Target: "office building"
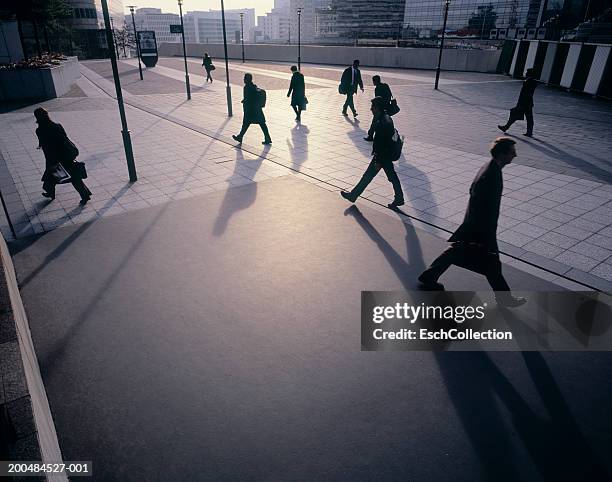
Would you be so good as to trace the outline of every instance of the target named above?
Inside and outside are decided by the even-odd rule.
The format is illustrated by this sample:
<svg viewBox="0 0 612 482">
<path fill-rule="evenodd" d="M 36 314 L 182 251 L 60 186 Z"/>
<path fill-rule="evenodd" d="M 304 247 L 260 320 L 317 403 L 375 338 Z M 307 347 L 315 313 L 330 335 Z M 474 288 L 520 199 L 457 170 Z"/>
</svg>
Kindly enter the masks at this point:
<svg viewBox="0 0 612 482">
<path fill-rule="evenodd" d="M 335 28 L 337 36 L 342 39 L 396 39 L 401 32 L 406 4 L 412 0 L 332 0 L 331 6 L 334 12 L 327 17 L 335 16 Z M 435 0 L 441 5 L 441 1 Z"/>
<path fill-rule="evenodd" d="M 179 15 L 171 13 L 162 13 L 161 9 L 153 8 L 140 8 L 135 10 L 134 19 L 137 31 L 154 31 L 157 43 L 166 42 L 174 43 L 181 42 L 181 35 L 170 33 L 170 25 L 175 25 L 180 24 L 180 19 Z M 133 29 L 131 16 L 127 15 L 125 19 L 126 26 L 130 31 Z"/>
<path fill-rule="evenodd" d="M 210 10 L 208 11 L 196 11 L 188 12 L 184 15 L 185 33 L 185 38 L 187 42 L 196 43 L 223 43 L 223 32 L 221 11 Z M 244 13 L 243 22 L 244 33 L 246 39 L 255 26 L 255 9 L 249 8 L 250 9 L 228 10 L 225 11 L 225 18 L 227 41 L 231 43 L 240 43 L 241 23 L 240 13 Z"/>
</svg>

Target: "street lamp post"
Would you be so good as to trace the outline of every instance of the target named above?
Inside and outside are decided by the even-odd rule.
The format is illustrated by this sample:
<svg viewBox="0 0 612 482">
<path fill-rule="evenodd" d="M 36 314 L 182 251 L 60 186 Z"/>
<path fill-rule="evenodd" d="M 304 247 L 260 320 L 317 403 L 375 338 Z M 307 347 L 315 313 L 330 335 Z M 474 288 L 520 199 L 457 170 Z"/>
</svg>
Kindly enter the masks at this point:
<svg viewBox="0 0 612 482">
<path fill-rule="evenodd" d="M 233 113 L 232 112 L 231 87 L 230 86 L 229 75 L 228 54 L 227 45 L 226 26 L 225 19 L 224 2 L 225 1 L 221 0 L 222 25 L 224 48 L 225 61 L 226 75 L 226 95 L 227 101 L 228 117 L 232 117 Z"/>
<path fill-rule="evenodd" d="M 297 11 L 298 17 L 298 70 L 302 69 L 301 68 L 301 15 L 302 9 L 298 7 Z"/>
<path fill-rule="evenodd" d="M 447 22 L 449 6 L 451 0 L 445 0 L 444 20 L 443 23 L 442 36 L 440 46 L 439 55 L 436 73 L 435 82 L 435 90 L 438 90 L 438 87 L 440 72 L 443 48 L 445 38 L 445 34 Z"/>
<path fill-rule="evenodd" d="M 110 19 L 112 32 L 113 34 L 113 42 L 115 46 L 117 58 L 119 58 L 119 50 L 116 38 L 116 36 L 113 22 L 113 18 L 111 15 Z"/>
<path fill-rule="evenodd" d="M 242 12 L 240 12 L 241 32 L 242 55 L 242 63 L 245 63 L 245 59 L 244 40 L 244 34 L 243 23 L 244 13 Z"/>
<path fill-rule="evenodd" d="M 133 182 L 137 181 L 137 176 L 135 166 L 130 133 L 127 124 L 120 81 L 115 53 L 112 47 L 113 41 L 113 37 L 110 25 L 110 21 L 108 9 L 107 0 L 101 0 L 107 41 L 107 44 L 109 48 L 111 63 L 113 74 L 119 111 L 122 127 L 122 134 L 130 181 Z"/>
<path fill-rule="evenodd" d="M 184 31 L 184 27 L 182 11 L 182 0 L 178 0 L 178 4 L 180 12 L 181 28 L 182 41 L 183 49 L 184 62 L 187 99 L 191 101 L 190 80 L 189 82 L 188 66 L 186 56 L 186 51 Z"/>
<path fill-rule="evenodd" d="M 140 53 L 138 36 L 136 31 L 136 27 L 134 15 L 134 10 L 135 6 L 127 6 L 130 10 L 133 23 L 133 29 L 136 46 L 139 70 L 140 80 L 143 80 L 143 76 L 140 58 Z"/>
</svg>

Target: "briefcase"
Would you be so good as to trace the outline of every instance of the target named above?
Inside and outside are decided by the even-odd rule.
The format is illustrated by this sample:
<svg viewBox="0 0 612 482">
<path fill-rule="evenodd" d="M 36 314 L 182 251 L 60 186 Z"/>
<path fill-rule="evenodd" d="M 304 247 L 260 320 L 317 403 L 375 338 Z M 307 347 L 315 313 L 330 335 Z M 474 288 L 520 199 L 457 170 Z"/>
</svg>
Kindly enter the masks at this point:
<svg viewBox="0 0 612 482">
<path fill-rule="evenodd" d="M 397 103 L 397 99 L 391 99 L 389 106 L 387 109 L 388 116 L 392 116 L 400 112 L 400 109 Z"/>
<path fill-rule="evenodd" d="M 83 162 L 75 161 L 74 164 L 74 168 L 76 175 L 82 179 L 86 179 L 87 177 L 87 173 L 85 165 Z"/>
</svg>

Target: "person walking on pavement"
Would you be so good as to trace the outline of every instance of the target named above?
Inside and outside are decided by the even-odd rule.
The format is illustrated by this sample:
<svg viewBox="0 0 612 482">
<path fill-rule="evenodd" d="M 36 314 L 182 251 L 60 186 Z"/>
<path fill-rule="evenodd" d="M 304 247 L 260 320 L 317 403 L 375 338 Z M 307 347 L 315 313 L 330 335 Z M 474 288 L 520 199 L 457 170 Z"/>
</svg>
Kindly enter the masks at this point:
<svg viewBox="0 0 612 482">
<path fill-rule="evenodd" d="M 382 83 L 379 75 L 374 75 L 372 78 L 373 84 L 375 87 L 375 97 L 380 97 L 384 99 L 387 103 L 387 107 L 384 108 L 387 110 L 393 96 L 390 88 L 388 84 Z M 374 117 L 368 132 L 368 136 L 363 139 L 371 143 L 373 141 L 374 127 Z"/>
<path fill-rule="evenodd" d="M 206 82 L 213 82 L 213 79 L 211 75 L 211 71 L 215 69 L 215 68 L 212 62 L 212 59 L 207 52 L 205 52 L 202 64 L 205 70 L 207 75 L 206 80 Z"/>
<path fill-rule="evenodd" d="M 43 196 L 51 200 L 55 199 L 55 190 L 58 178 L 54 174 L 58 168 L 58 163 L 70 176 L 70 182 L 81 197 L 80 205 L 84 205 L 90 200 L 92 193 L 83 182 L 82 173 L 77 167 L 75 161 L 79 151 L 68 137 L 62 125 L 51 120 L 48 111 L 40 107 L 33 111 L 38 125 L 36 132 L 39 142 L 38 148 L 43 150 L 47 167 L 41 179 L 43 183 Z"/>
<path fill-rule="evenodd" d="M 354 203 L 382 168 L 394 190 L 394 201 L 387 206 L 393 209 L 404 204 L 404 198 L 401 183 L 394 168 L 392 158 L 393 137 L 395 130 L 393 122 L 390 116 L 385 112 L 386 100 L 381 97 L 375 97 L 371 102 L 371 111 L 374 116 L 373 157 L 369 165 L 358 184 L 349 192 L 341 191 L 341 196 L 351 202 Z"/>
<path fill-rule="evenodd" d="M 355 109 L 353 97 L 357 92 L 358 87 L 364 92 L 363 82 L 359 68 L 360 61 L 355 59 L 352 66 L 345 69 L 342 75 L 339 89 L 340 93 L 346 95 L 346 99 L 343 107 L 342 114 L 347 117 L 347 109 L 350 108 L 354 117 L 359 116 Z"/>
<path fill-rule="evenodd" d="M 505 125 L 498 125 L 498 128 L 505 133 L 516 120 L 521 120 L 525 117 L 527 124 L 527 130 L 523 135 L 529 137 L 533 137 L 533 129 L 534 125 L 533 114 L 533 100 L 534 92 L 538 84 L 538 80 L 536 78 L 534 69 L 531 68 L 526 71 L 526 78 L 523 83 L 516 106 L 510 110 L 509 119 Z"/>
<path fill-rule="evenodd" d="M 292 76 L 288 92 L 286 97 L 291 97 L 291 105 L 296 115 L 296 119 L 295 120 L 299 122 L 301 119 L 301 112 L 304 110 L 306 102 L 305 89 L 305 82 L 303 74 L 299 71 L 295 65 L 291 66 Z"/>
<path fill-rule="evenodd" d="M 258 124 L 261 128 L 264 134 L 264 140 L 261 144 L 268 145 L 272 143 L 263 110 L 265 103 L 265 91 L 259 88 L 253 82 L 252 74 L 246 73 L 244 76 L 243 101 L 242 99 L 243 109 L 243 121 L 240 133 L 231 137 L 241 143 L 244 135 L 251 124 Z"/>
<path fill-rule="evenodd" d="M 496 293 L 496 299 L 499 305 L 510 307 L 520 306 L 526 302 L 525 298 L 511 296 L 510 288 L 503 276 L 496 236 L 503 186 L 502 169 L 516 157 L 515 141 L 506 137 L 500 137 L 494 141 L 490 150 L 492 159 L 479 170 L 470 188 L 470 197 L 464 221 L 449 239 L 453 244 L 438 257 L 418 278 L 426 289 L 443 290 L 444 286 L 438 282 L 439 277 L 453 264 L 485 275 L 492 288 Z"/>
</svg>

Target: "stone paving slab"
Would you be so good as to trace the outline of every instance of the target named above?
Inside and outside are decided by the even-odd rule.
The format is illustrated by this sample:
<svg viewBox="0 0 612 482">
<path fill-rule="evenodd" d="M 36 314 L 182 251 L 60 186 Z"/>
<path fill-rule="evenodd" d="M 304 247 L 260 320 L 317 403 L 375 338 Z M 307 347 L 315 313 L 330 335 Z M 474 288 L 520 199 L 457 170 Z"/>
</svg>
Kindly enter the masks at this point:
<svg viewBox="0 0 612 482">
<path fill-rule="evenodd" d="M 335 189 L 350 187 L 359 179 L 368 161 L 370 146 L 362 140 L 371 119 L 367 110 L 372 87 L 355 97 L 361 120 L 338 116 L 342 100 L 334 87 L 308 90 L 310 103 L 302 124 L 295 124 L 285 94 L 290 75 L 278 90 L 270 89 L 266 111 L 274 143 L 271 149 L 261 149 L 257 125 L 250 128 L 242 148 L 264 167 L 255 173 L 232 175 L 231 163 L 240 153 L 230 136 L 238 131 L 241 121 L 240 90 L 234 88 L 234 118 L 226 118 L 225 85 L 217 81 L 200 92 L 196 90 L 190 103 L 185 99 L 181 59 L 161 59 L 166 65 L 154 79 L 155 84 L 167 83 L 176 93 L 126 95 L 127 110 L 141 180 L 133 186 L 127 184 L 115 101 L 102 95 L 115 92 L 110 81 L 88 68 L 93 65 L 108 76 L 102 62 L 85 63 L 79 86 L 90 97 L 56 99 L 45 103 L 77 143 L 90 170 L 94 199 L 84 210 L 74 207 L 78 198 L 67 186 L 49 207 L 41 200 L 39 180 L 44 162 L 35 147 L 31 107 L 3 114 L 10 122 L 0 133 L 0 145 L 28 219 L 20 217 L 24 228 L 39 232 L 165 201 L 173 197 L 187 196 L 240 183 L 298 171 L 316 184 L 325 183 Z M 517 137 L 519 157 L 505 172 L 505 188 L 499 234 L 503 251 L 563 274 L 581 272 L 599 287 L 609 287 L 612 260 L 612 187 L 609 183 L 610 168 L 603 160 L 610 150 L 609 137 L 603 135 L 596 144 L 586 131 L 598 127 L 600 132 L 609 132 L 610 104 L 577 97 L 542 87 L 536 95 L 536 125 L 550 130 L 532 141 Z M 426 79 L 432 73 L 399 71 L 388 76 L 403 111 L 394 118 L 399 131 L 407 136 L 404 154 L 397 167 L 408 201 L 404 212 L 451 232 L 463 218 L 469 184 L 478 168 L 487 160 L 487 143 L 496 136 L 495 124 L 506 115 L 502 102 L 512 103 L 521 84 L 498 76 L 471 74 L 465 84 L 455 72 L 441 92 L 433 92 L 430 86 L 394 85 L 391 76 L 412 75 Z M 386 180 L 380 175 L 365 193 L 366 198 L 385 205 L 392 191 Z M 279 64 L 275 64 L 273 82 L 282 82 Z M 316 67 L 310 72 L 323 71 L 340 73 L 340 68 Z M 572 129 L 573 135 L 563 135 L 563 129 Z M 122 62 L 124 71 L 135 67 Z"/>
</svg>

